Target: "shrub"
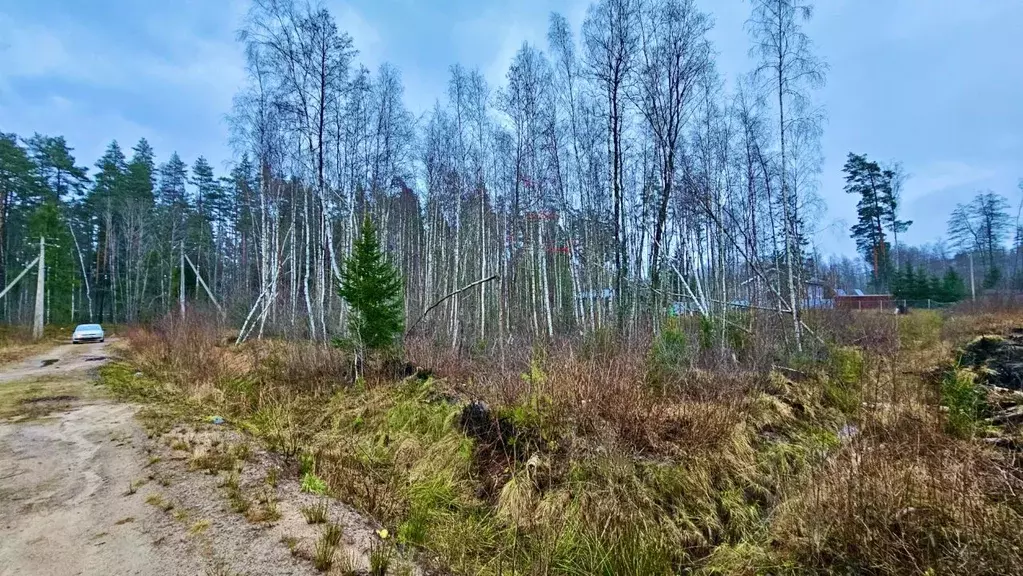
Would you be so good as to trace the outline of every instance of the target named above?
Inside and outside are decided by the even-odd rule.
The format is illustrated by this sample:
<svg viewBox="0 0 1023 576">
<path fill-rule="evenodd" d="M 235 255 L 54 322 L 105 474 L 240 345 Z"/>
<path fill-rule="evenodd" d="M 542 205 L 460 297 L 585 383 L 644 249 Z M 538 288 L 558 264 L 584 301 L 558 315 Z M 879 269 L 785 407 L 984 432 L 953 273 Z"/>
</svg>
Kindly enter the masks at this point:
<svg viewBox="0 0 1023 576">
<path fill-rule="evenodd" d="M 846 447 L 781 507 L 771 525 L 770 540 L 782 544 L 762 566 L 779 565 L 799 566 L 807 573 L 902 575 L 906 574 L 1018 574 L 1023 554 L 1023 538 L 1018 529 L 1023 517 L 1012 506 L 1012 492 L 1020 490 L 1020 480 L 1005 476 L 1008 482 L 992 483 L 984 479 L 1002 476 L 1006 471 L 981 451 L 921 427 L 921 423 L 901 420 L 868 433 L 858 446 Z"/>
<path fill-rule="evenodd" d="M 674 319 L 669 319 L 654 343 L 651 353 L 650 361 L 652 370 L 657 373 L 675 373 L 688 364 L 689 358 L 688 340 L 683 330 Z"/>
<path fill-rule="evenodd" d="M 976 430 L 985 402 L 985 396 L 982 390 L 976 383 L 976 374 L 970 369 L 958 367 L 952 367 L 944 372 L 941 382 L 941 404 L 947 408 L 946 427 L 949 433 L 962 438 L 971 437 Z"/>
<path fill-rule="evenodd" d="M 919 374 L 934 365 L 930 348 L 899 356 L 899 329 L 906 347 L 924 346 L 949 332 L 934 328 L 934 317 L 807 310 L 806 320 L 828 344 L 807 337 L 804 356 L 786 354 L 787 318 L 768 312 L 740 321 L 752 330 L 751 344 L 733 342 L 726 323 L 726 347 L 749 346 L 745 359 L 693 352 L 722 333 L 695 317 L 670 319 L 659 336 L 601 342 L 554 342 L 540 348 L 504 343 L 501 362 L 415 341 L 413 357 L 438 375 L 436 379 L 379 380 L 342 388 L 330 384 L 345 355 L 324 355 L 322 371 L 290 365 L 316 354 L 291 351 L 293 344 L 253 342 L 240 349 L 217 348 L 222 364 L 239 367 L 234 378 L 220 373 L 206 390 L 193 390 L 206 402 L 228 407 L 225 417 L 298 459 L 299 477 L 306 492 L 330 491 L 392 529 L 399 543 L 421 546 L 439 571 L 487 576 L 512 571 L 527 574 L 779 574 L 1018 573 L 1021 546 L 1018 472 L 1007 454 L 972 438 L 985 409 L 975 374 L 960 367 L 927 382 Z M 151 402 L 149 383 L 162 382 L 167 397 L 183 403 L 186 384 L 160 379 L 161 364 L 136 382 L 119 383 Z M 335 539 L 323 535 L 316 545 L 323 564 L 346 574 Z M 185 357 L 153 348 L 148 357 L 184 363 Z M 955 322 L 959 335 L 976 334 L 975 320 Z M 234 470 L 227 490 L 244 503 Z M 302 512 L 311 523 L 327 517 L 311 508 Z M 1020 326 L 1007 312 L 997 326 Z M 654 372 L 663 377 L 658 386 L 648 385 Z M 935 398 L 938 392 L 947 412 L 939 412 Z M 303 386 L 303 374 L 321 383 Z M 835 324 L 819 329 L 817 319 Z"/>
<path fill-rule="evenodd" d="M 860 407 L 860 391 L 865 372 L 865 363 L 863 355 L 859 349 L 851 347 L 831 347 L 824 388 L 825 397 L 829 404 L 850 415 L 856 413 Z"/>
<path fill-rule="evenodd" d="M 586 358 L 595 358 L 612 353 L 618 348 L 619 342 L 614 330 L 608 327 L 600 327 L 595 330 L 587 331 L 583 338 L 580 350 L 581 355 Z"/>
<path fill-rule="evenodd" d="M 715 337 L 716 333 L 715 327 L 715 323 L 709 316 L 700 316 L 699 331 L 699 341 L 701 350 L 706 351 L 714 348 Z"/>
</svg>

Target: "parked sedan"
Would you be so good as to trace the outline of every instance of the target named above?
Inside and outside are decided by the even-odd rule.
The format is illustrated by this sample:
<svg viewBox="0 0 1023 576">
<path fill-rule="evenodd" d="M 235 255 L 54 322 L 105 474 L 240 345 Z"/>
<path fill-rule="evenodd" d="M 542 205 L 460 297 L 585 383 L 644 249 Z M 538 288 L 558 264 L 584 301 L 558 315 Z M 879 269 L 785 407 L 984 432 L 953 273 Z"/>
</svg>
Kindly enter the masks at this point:
<svg viewBox="0 0 1023 576">
<path fill-rule="evenodd" d="M 75 344 L 92 341 L 99 342 L 103 342 L 105 339 L 105 334 L 102 328 L 99 324 L 83 324 L 76 327 L 72 335 L 72 343 Z"/>
</svg>

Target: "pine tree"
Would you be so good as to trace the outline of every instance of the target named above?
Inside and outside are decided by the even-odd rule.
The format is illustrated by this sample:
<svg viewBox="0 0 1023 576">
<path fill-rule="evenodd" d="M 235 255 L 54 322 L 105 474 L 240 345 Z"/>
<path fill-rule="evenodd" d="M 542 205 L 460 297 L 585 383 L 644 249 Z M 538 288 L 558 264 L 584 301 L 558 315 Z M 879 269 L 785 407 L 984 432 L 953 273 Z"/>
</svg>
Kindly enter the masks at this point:
<svg viewBox="0 0 1023 576">
<path fill-rule="evenodd" d="M 190 215 L 187 225 L 188 230 L 186 242 L 190 249 L 197 252 L 198 264 L 204 267 L 211 265 L 208 255 L 214 251 L 214 228 L 222 202 L 223 196 L 219 181 L 215 176 L 212 168 L 206 159 L 201 156 L 194 163 L 190 183 L 194 188 L 194 210 Z"/>
<path fill-rule="evenodd" d="M 345 261 L 339 294 L 352 309 L 349 326 L 353 338 L 360 348 L 375 350 L 391 346 L 404 327 L 403 288 L 400 273 L 386 258 L 381 248 L 374 225 L 367 214 L 363 221 L 359 238 L 354 243 L 351 256 Z"/>
<path fill-rule="evenodd" d="M 988 290 L 993 289 L 1001 283 L 1002 276 L 1001 269 L 996 266 L 992 266 L 986 271 L 982 284 L 983 288 Z"/>
<path fill-rule="evenodd" d="M 172 207 L 180 211 L 185 209 L 188 205 L 186 187 L 188 169 L 186 164 L 181 159 L 175 151 L 168 161 L 159 167 L 159 183 L 158 194 L 160 203 L 165 206 Z"/>
<path fill-rule="evenodd" d="M 14 208 L 22 205 L 29 199 L 39 196 L 40 183 L 36 169 L 36 165 L 23 147 L 19 145 L 17 135 L 0 133 L 0 285 L 6 285 L 7 268 L 14 263 L 8 259 L 8 248 L 9 224 Z"/>
<path fill-rule="evenodd" d="M 219 187 L 219 183 L 215 177 L 211 166 L 205 158 L 200 155 L 193 165 L 191 183 L 195 188 L 195 207 L 200 219 L 207 221 L 212 220 L 212 214 L 221 201 L 222 192 Z"/>
<path fill-rule="evenodd" d="M 941 302 L 944 294 L 943 279 L 936 275 L 930 277 L 929 289 L 927 299 Z"/>
<path fill-rule="evenodd" d="M 889 291 L 890 293 L 897 298 L 903 298 L 905 291 L 905 282 L 904 273 L 902 269 L 894 271 L 890 280 Z"/>
<path fill-rule="evenodd" d="M 228 218 L 237 232 L 243 235 L 251 233 L 253 225 L 252 213 L 259 209 L 255 201 L 259 184 L 255 167 L 247 154 L 243 154 L 238 164 L 232 169 L 230 178 L 226 179 L 222 186 L 227 197 L 225 218 Z"/>
<path fill-rule="evenodd" d="M 912 262 L 906 266 L 904 271 L 898 275 L 899 277 L 898 288 L 892 292 L 897 298 L 911 300 L 918 298 L 915 291 L 918 284 L 915 271 Z"/>
<path fill-rule="evenodd" d="M 962 279 L 953 268 L 949 268 L 942 280 L 942 288 L 939 300 L 946 302 L 957 302 L 963 299 L 966 295 L 966 286 Z"/>
<path fill-rule="evenodd" d="M 98 217 L 105 212 L 112 209 L 115 200 L 119 200 L 123 192 L 127 170 L 126 159 L 121 148 L 116 141 L 112 141 L 104 154 L 96 163 L 97 172 L 94 181 L 94 185 L 87 199 L 93 214 Z"/>
<path fill-rule="evenodd" d="M 898 198 L 894 185 L 897 175 L 895 170 L 883 170 L 877 162 L 869 161 L 866 156 L 850 153 L 842 171 L 846 174 L 845 192 L 852 194 L 861 196 L 857 206 L 858 222 L 851 229 L 851 235 L 864 258 L 872 266 L 874 288 L 886 288 L 890 281 L 890 245 L 885 231 L 891 229 L 894 235 L 905 231 L 911 223 L 897 220 Z"/>
<path fill-rule="evenodd" d="M 159 234 L 164 240 L 165 251 L 162 256 L 165 268 L 163 274 L 168 278 L 176 291 L 179 286 L 180 272 L 178 253 L 185 238 L 185 223 L 190 208 L 187 195 L 188 167 L 174 151 L 169 160 L 160 166 L 157 190 L 158 225 L 161 229 Z M 186 286 L 194 286 L 194 275 L 191 282 L 186 282 Z"/>
<path fill-rule="evenodd" d="M 882 220 L 886 228 L 891 232 L 895 242 L 895 251 L 899 250 L 898 239 L 899 233 L 905 233 L 914 222 L 907 220 L 898 220 L 900 204 L 900 192 L 906 176 L 900 164 L 894 163 L 884 169 L 882 173 L 883 179 L 883 184 L 878 193 L 878 199 L 883 207 Z M 897 257 L 894 265 L 898 266 L 899 263 Z"/>
<path fill-rule="evenodd" d="M 75 165 L 75 159 L 71 153 L 73 149 L 69 147 L 63 137 L 49 137 L 36 134 L 25 142 L 36 165 L 38 173 L 46 187 L 46 192 L 63 201 L 79 198 L 84 193 L 88 179 L 85 168 Z"/>
<path fill-rule="evenodd" d="M 148 207 L 154 203 L 155 171 L 154 152 L 146 139 L 142 138 L 133 149 L 134 153 L 127 166 L 125 178 L 125 187 L 129 198 Z"/>
<path fill-rule="evenodd" d="M 48 247 L 45 254 L 46 264 L 45 286 L 47 295 L 46 322 L 65 323 L 73 320 L 71 312 L 71 294 L 77 289 L 79 280 L 74 259 L 70 250 L 62 248 L 72 245 L 73 241 L 69 234 L 69 229 L 57 201 L 51 198 L 46 200 L 32 211 L 27 220 L 27 236 L 33 240 L 37 250 L 39 237 L 45 237 Z"/>
<path fill-rule="evenodd" d="M 931 282 L 930 277 L 926 269 L 922 266 L 917 268 L 916 280 L 916 284 L 913 289 L 914 294 L 913 299 L 918 300 L 926 300 L 932 297 L 930 290 L 931 286 Z"/>
</svg>

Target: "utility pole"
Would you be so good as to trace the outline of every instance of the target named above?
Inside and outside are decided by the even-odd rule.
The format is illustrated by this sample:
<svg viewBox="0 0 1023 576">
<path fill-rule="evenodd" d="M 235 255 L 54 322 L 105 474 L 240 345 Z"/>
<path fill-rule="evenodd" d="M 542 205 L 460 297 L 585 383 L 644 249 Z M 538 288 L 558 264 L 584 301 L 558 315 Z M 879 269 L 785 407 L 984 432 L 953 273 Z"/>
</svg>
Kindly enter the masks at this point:
<svg viewBox="0 0 1023 576">
<path fill-rule="evenodd" d="M 33 334 L 33 340 L 40 340 L 43 336 L 44 312 L 45 280 L 45 237 L 40 237 L 40 251 L 39 255 L 34 317 Z"/>
<path fill-rule="evenodd" d="M 968 253 L 969 261 L 970 279 L 971 295 L 971 299 L 976 302 L 976 290 L 975 286 L 974 265 L 973 251 L 971 249 Z"/>
<path fill-rule="evenodd" d="M 182 240 L 180 247 L 180 270 L 179 277 L 179 302 L 181 318 L 183 319 L 185 315 L 185 268 L 184 245 Z"/>
</svg>

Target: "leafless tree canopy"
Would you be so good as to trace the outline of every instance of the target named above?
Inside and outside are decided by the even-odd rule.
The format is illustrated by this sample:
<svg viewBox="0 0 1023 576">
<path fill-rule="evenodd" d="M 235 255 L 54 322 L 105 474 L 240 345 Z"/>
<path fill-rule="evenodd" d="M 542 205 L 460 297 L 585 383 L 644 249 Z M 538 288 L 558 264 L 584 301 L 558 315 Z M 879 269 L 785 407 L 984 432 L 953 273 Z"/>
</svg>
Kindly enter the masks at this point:
<svg viewBox="0 0 1023 576">
<path fill-rule="evenodd" d="M 70 235 L 82 245 L 67 266 L 91 285 L 76 288 L 94 315 L 133 320 L 177 310 L 182 284 L 189 299 L 207 300 L 198 275 L 245 337 L 282 332 L 324 341 L 344 332 L 346 309 L 336 293 L 340 271 L 363 213 L 371 214 L 404 278 L 406 316 L 414 320 L 440 299 L 470 285 L 429 312 L 420 328 L 455 349 L 609 330 L 626 334 L 653 326 L 671 309 L 720 318 L 736 303 L 786 316 L 791 344 L 800 344 L 803 281 L 819 272 L 811 246 L 821 115 L 812 98 L 825 73 L 801 25 L 811 10 L 802 0 L 755 0 L 748 27 L 757 69 L 728 83 L 715 71 L 715 50 L 707 37 L 714 20 L 691 0 L 595 0 L 578 31 L 561 15 L 551 14 L 546 45 L 522 44 L 500 85 L 490 86 L 479 71 L 452 65 L 445 96 L 420 117 L 407 110 L 400 70 L 386 63 L 373 72 L 360 65 L 357 47 L 324 6 L 302 0 L 254 0 L 237 39 L 245 48 L 247 80 L 229 116 L 235 165 L 229 177 L 216 179 L 197 163 L 192 171 L 176 156 L 154 171 L 152 200 L 138 195 L 112 202 L 98 228 L 73 227 Z M 184 268 L 182 251 L 196 270 Z"/>
</svg>

